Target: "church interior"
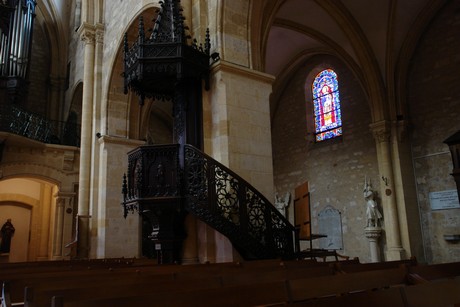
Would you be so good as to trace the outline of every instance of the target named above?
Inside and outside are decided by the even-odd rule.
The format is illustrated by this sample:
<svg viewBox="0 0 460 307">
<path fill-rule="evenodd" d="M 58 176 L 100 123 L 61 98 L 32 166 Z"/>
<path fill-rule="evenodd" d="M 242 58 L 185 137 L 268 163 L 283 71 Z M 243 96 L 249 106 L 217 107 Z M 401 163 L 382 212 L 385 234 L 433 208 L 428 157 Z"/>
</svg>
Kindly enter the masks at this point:
<svg viewBox="0 0 460 307">
<path fill-rule="evenodd" d="M 362 0 L 125 0 L 0 0 L 0 227 L 0 265 L 42 262 L 90 261 L 95 266 L 132 266 L 149 259 L 159 264 L 208 265 L 263 263 L 283 259 L 284 275 L 293 258 L 352 261 L 358 259 L 361 264 L 396 263 L 412 269 L 412 263 L 437 266 L 460 262 L 460 73 L 460 2 L 453 0 L 382 0 L 369 2 Z"/>
</svg>

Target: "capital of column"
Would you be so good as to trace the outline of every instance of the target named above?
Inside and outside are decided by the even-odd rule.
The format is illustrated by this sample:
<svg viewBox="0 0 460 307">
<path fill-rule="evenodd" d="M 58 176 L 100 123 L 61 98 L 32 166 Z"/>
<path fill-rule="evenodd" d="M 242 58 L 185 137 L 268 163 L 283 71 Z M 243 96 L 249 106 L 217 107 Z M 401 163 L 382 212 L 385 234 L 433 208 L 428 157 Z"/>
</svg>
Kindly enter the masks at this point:
<svg viewBox="0 0 460 307">
<path fill-rule="evenodd" d="M 391 131 L 391 127 L 390 122 L 384 120 L 382 121 L 370 124 L 370 128 L 377 142 L 381 143 L 390 141 Z"/>
<path fill-rule="evenodd" d="M 79 29 L 78 32 L 79 35 L 81 40 L 87 44 L 94 44 L 96 39 L 96 28 L 95 26 L 85 22 L 85 23 L 82 24 Z"/>
<path fill-rule="evenodd" d="M 103 43 L 104 39 L 105 28 L 103 24 L 99 23 L 97 23 L 95 27 L 95 31 L 96 43 L 101 44 Z"/>
</svg>

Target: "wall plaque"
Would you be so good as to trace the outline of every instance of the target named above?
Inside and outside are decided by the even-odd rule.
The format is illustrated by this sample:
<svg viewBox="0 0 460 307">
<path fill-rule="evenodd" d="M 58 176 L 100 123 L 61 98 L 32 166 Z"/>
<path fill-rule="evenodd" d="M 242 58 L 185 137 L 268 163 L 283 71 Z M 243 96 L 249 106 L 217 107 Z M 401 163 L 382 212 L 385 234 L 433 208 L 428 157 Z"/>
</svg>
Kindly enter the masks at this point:
<svg viewBox="0 0 460 307">
<path fill-rule="evenodd" d="M 460 208 L 460 204 L 459 202 L 457 190 L 444 190 L 446 191 L 431 192 L 429 193 L 429 197 L 432 211 L 433 210 L 454 209 Z"/>
<path fill-rule="evenodd" d="M 325 207 L 318 215 L 319 219 L 318 221 L 319 225 L 319 233 L 322 234 L 327 235 L 327 237 L 319 239 L 319 244 L 320 248 L 330 250 L 343 250 L 343 239 L 341 217 L 341 212 L 330 206 Z"/>
</svg>

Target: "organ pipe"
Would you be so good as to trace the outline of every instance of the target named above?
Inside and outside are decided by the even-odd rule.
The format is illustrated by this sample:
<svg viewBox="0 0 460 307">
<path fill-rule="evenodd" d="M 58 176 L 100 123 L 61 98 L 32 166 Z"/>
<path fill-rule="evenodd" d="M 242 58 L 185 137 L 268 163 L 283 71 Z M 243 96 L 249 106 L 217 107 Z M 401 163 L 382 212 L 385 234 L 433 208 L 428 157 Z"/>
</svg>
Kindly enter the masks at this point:
<svg viewBox="0 0 460 307">
<path fill-rule="evenodd" d="M 26 80 L 27 75 L 31 50 L 31 45 L 33 29 L 33 22 L 35 15 L 35 10 L 36 2 L 33 0 L 9 0 L 0 5 L 1 10 L 12 10 L 6 18 L 2 15 L 2 23 L 6 22 L 9 26 L 0 28 L 0 77 L 18 77 Z"/>
</svg>

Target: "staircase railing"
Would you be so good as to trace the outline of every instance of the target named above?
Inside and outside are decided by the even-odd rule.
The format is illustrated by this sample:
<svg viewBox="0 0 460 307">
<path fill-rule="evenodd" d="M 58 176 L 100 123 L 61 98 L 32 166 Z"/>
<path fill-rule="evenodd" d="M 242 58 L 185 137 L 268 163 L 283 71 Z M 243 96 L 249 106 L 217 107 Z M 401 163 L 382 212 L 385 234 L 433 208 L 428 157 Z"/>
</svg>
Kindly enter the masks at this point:
<svg viewBox="0 0 460 307">
<path fill-rule="evenodd" d="M 231 170 L 199 150 L 187 144 L 185 148 L 184 171 L 184 189 L 187 210 L 192 212 L 211 226 L 228 237 L 238 251 L 246 258 L 260 259 L 282 257 L 293 257 L 297 251 L 295 228 L 260 192 Z"/>
</svg>

